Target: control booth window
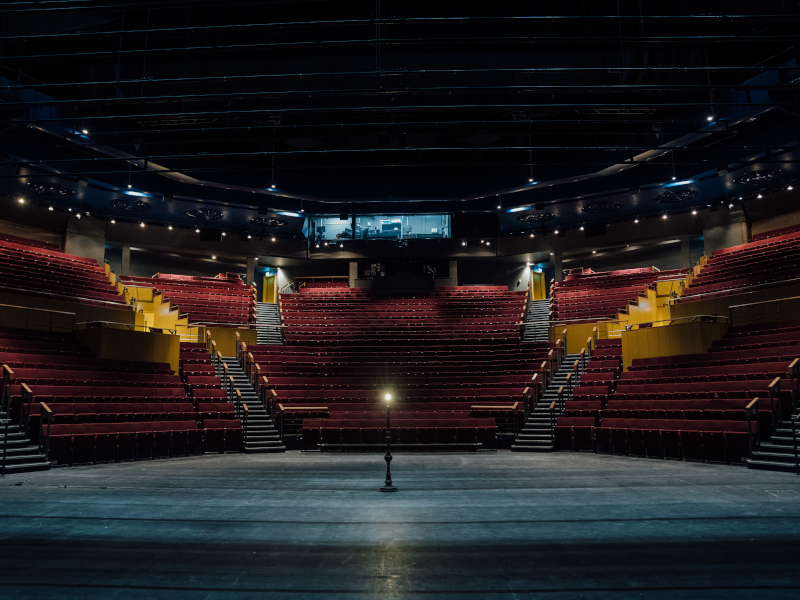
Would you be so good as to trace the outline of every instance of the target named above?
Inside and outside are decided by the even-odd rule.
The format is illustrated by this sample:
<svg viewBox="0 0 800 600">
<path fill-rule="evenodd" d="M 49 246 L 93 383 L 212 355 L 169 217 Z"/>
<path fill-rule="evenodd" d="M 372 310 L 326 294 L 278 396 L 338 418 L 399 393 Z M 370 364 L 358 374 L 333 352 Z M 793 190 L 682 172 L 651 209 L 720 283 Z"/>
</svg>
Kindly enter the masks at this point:
<svg viewBox="0 0 800 600">
<path fill-rule="evenodd" d="M 451 214 L 434 214 L 432 215 L 347 215 L 311 217 L 310 222 L 309 240 L 315 242 L 347 239 L 366 240 L 435 239 L 451 238 Z"/>
</svg>

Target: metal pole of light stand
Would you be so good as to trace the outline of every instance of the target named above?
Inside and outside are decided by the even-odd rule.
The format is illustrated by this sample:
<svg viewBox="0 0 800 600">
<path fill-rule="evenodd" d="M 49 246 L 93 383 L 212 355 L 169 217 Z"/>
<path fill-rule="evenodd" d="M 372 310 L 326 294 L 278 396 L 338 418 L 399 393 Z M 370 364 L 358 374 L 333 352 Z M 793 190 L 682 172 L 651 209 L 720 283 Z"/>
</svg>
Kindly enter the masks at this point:
<svg viewBox="0 0 800 600">
<path fill-rule="evenodd" d="M 387 403 L 387 420 L 386 437 L 387 449 L 385 459 L 387 467 L 385 485 L 380 488 L 380 492 L 396 492 L 398 488 L 392 484 L 390 465 L 392 459 L 390 451 L 391 438 L 390 419 L 391 404 L 390 406 L 391 394 L 386 394 L 385 399 Z"/>
</svg>

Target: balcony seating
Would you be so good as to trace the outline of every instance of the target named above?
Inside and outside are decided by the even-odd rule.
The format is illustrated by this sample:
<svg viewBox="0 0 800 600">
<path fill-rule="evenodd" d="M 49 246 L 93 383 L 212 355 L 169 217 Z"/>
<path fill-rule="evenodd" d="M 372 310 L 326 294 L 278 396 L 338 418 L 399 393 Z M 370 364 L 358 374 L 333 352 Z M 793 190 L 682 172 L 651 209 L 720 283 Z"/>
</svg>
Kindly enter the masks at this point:
<svg viewBox="0 0 800 600">
<path fill-rule="evenodd" d="M 68 300 L 126 310 L 130 310 L 124 299 L 111 284 L 103 268 L 93 260 L 63 253 L 59 251 L 0 239 L 0 278 L 3 288 L 36 295 L 54 296 L 61 300 Z"/>
<path fill-rule="evenodd" d="M 255 306 L 254 287 L 245 285 L 241 279 L 235 278 L 182 277 L 164 274 L 152 278 L 140 277 L 120 277 L 119 282 L 124 285 L 153 288 L 155 293 L 161 293 L 165 301 L 170 301 L 171 307 L 179 308 L 181 314 L 188 314 L 190 323 L 212 323 L 216 326 L 231 326 L 255 323 Z"/>
<path fill-rule="evenodd" d="M 606 272 L 594 272 L 589 269 L 577 269 L 567 274 L 564 282 L 555 282 L 553 289 L 553 296 L 551 300 L 551 320 L 564 321 L 575 323 L 616 319 L 619 312 L 626 312 L 629 304 L 636 301 L 639 296 L 646 296 L 646 288 L 654 286 L 658 281 L 667 281 L 685 278 L 687 270 L 656 271 L 653 267 Z"/>
<path fill-rule="evenodd" d="M 770 235 L 765 234 L 752 242 L 715 251 L 697 277 L 693 279 L 691 286 L 686 289 L 678 302 L 687 302 L 742 293 L 750 290 L 777 287 L 797 283 L 800 276 L 800 270 L 797 266 L 797 260 L 800 255 L 800 232 L 795 228 L 788 228 L 789 232 Z"/>
<path fill-rule="evenodd" d="M 779 237 L 788 234 L 800 232 L 800 225 L 796 225 L 788 227 L 769 231 L 761 234 L 757 234 L 752 236 L 752 242 L 756 242 L 769 239 Z"/>
</svg>

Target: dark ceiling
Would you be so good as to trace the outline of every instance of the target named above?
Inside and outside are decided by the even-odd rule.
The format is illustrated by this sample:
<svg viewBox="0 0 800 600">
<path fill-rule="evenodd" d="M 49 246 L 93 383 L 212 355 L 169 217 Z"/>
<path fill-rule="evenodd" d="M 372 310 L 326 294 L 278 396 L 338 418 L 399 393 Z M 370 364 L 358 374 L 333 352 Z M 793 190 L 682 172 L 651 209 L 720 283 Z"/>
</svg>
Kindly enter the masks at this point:
<svg viewBox="0 0 800 600">
<path fill-rule="evenodd" d="M 795 3 L 596 1 L 470 3 L 401 1 L 162 1 L 63 0 L 37 3 L 8 1 L 0 5 L 1 149 L 8 161 L 0 165 L 0 188 L 8 194 L 100 216 L 259 233 L 253 218 L 279 216 L 288 222 L 280 234 L 301 237 L 303 216 L 310 214 L 486 211 L 498 214 L 501 234 L 593 225 L 738 201 L 787 187 L 797 178 L 799 126 L 797 49 L 800 15 Z"/>
</svg>

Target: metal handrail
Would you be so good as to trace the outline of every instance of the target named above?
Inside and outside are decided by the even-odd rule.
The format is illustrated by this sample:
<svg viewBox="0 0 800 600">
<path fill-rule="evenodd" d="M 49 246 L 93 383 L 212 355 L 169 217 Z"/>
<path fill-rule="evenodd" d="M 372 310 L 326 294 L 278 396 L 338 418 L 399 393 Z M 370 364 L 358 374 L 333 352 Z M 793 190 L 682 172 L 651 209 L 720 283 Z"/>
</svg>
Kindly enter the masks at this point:
<svg viewBox="0 0 800 600">
<path fill-rule="evenodd" d="M 2 466 L 0 470 L 0 474 L 5 477 L 6 471 L 7 445 L 8 439 L 8 432 L 9 422 L 7 419 L 4 423 L 3 441 L 2 460 Z"/>
<path fill-rule="evenodd" d="M 773 286 L 777 284 L 783 284 L 795 282 L 800 283 L 800 276 L 792 278 L 750 285 L 746 287 L 728 288 L 695 294 L 688 296 L 681 296 L 677 298 L 671 298 L 666 302 L 672 303 L 682 299 L 690 299 L 700 298 L 712 294 L 717 294 L 730 291 L 740 290 L 741 294 L 756 293 L 761 290 L 752 288 L 757 288 Z"/>
<path fill-rule="evenodd" d="M 110 308 L 117 308 L 129 310 L 135 310 L 134 306 L 121 302 L 115 302 L 102 300 L 80 296 L 66 296 L 59 294 L 37 290 L 31 290 L 31 289 L 5 285 L 0 285 L 0 290 L 11 290 L 15 292 L 23 291 L 27 295 L 38 295 L 50 297 L 62 301 L 68 301 L 80 300 L 92 303 L 96 303 L 102 305 L 109 305 Z"/>
<path fill-rule="evenodd" d="M 89 322 L 75 323 L 75 329 L 88 329 L 97 327 L 99 325 L 100 328 L 120 329 L 127 329 L 133 331 L 138 331 L 158 333 L 168 332 L 172 335 L 177 335 L 178 331 L 177 329 L 164 328 L 115 322 L 103 321 L 89 321 Z M 112 325 L 119 327 L 111 327 Z"/>
<path fill-rule="evenodd" d="M 644 326 L 652 326 L 656 323 L 663 323 L 672 324 L 678 321 L 682 321 L 690 319 L 689 323 L 695 322 L 698 319 L 715 319 L 714 323 L 718 319 L 724 319 L 725 321 L 729 321 L 729 317 L 721 315 L 706 315 L 697 315 L 681 317 L 677 317 L 670 319 L 665 319 L 642 323 L 637 323 L 625 326 L 625 329 L 620 331 L 631 331 L 635 327 L 638 329 Z"/>
</svg>

